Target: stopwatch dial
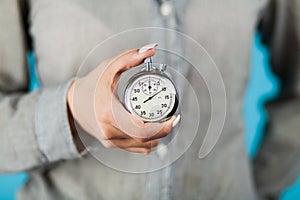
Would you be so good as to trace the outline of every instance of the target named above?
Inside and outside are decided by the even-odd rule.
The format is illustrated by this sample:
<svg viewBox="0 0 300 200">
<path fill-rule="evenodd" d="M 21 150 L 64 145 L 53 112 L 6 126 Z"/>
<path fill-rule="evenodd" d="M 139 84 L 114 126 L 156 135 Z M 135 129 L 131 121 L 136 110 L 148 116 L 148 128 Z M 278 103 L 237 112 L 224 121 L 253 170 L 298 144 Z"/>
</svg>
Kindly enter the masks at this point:
<svg viewBox="0 0 300 200">
<path fill-rule="evenodd" d="M 176 99 L 176 92 L 175 88 L 173 84 L 169 79 L 155 75 L 146 75 L 148 76 L 143 76 L 134 81 L 131 88 L 130 95 L 130 101 L 129 99 L 131 109 L 130 109 L 133 113 L 141 118 L 145 121 L 159 121 L 167 117 L 173 110 L 175 105 Z"/>
</svg>

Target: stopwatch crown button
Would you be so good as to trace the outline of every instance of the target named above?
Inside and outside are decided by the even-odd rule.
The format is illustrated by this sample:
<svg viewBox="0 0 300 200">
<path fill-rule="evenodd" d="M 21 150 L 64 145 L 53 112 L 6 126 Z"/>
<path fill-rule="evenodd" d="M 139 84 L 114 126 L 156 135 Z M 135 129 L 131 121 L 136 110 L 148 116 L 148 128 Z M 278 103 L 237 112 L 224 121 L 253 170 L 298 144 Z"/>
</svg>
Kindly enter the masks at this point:
<svg viewBox="0 0 300 200">
<path fill-rule="evenodd" d="M 162 72 L 166 71 L 167 65 L 165 64 L 160 64 L 160 66 L 159 70 Z"/>
</svg>

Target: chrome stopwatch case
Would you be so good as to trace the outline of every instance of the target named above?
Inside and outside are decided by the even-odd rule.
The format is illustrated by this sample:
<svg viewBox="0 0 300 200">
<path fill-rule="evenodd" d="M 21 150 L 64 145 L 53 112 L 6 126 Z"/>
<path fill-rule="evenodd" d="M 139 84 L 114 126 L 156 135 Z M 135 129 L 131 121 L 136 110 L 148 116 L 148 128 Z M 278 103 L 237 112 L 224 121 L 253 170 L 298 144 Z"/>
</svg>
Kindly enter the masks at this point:
<svg viewBox="0 0 300 200">
<path fill-rule="evenodd" d="M 178 103 L 179 99 L 177 90 L 175 85 L 171 78 L 165 73 L 167 65 L 161 64 L 152 63 L 151 58 L 147 58 L 144 63 L 144 66 L 141 71 L 130 78 L 126 87 L 124 96 L 124 100 L 125 106 L 128 111 L 142 119 L 145 122 L 160 122 L 165 120 L 172 116 L 176 111 L 178 107 Z"/>
</svg>

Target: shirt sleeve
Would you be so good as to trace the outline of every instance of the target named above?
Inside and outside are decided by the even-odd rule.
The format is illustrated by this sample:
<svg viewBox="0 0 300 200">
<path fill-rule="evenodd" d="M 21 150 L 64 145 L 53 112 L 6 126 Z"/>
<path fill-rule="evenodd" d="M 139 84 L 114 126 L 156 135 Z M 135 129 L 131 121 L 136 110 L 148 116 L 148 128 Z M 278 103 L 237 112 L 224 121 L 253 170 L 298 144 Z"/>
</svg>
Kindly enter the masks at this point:
<svg viewBox="0 0 300 200">
<path fill-rule="evenodd" d="M 23 171 L 33 168 L 47 165 L 60 160 L 79 158 L 80 156 L 75 145 L 73 136 L 70 125 L 67 107 L 67 92 L 72 80 L 66 82 L 52 87 L 45 87 L 39 90 L 32 92 L 27 92 L 28 84 L 28 71 L 26 61 L 26 53 L 27 49 L 25 32 L 23 24 L 22 11 L 18 0 L 0 0 L 0 27 L 5 27 L 0 33 L 0 134 L 0 173 Z"/>
<path fill-rule="evenodd" d="M 0 161 L 0 172 L 11 172 L 27 170 L 31 168 L 49 164 L 50 163 L 65 159 L 70 159 L 79 158 L 80 156 L 74 143 L 68 117 L 66 97 L 67 91 L 71 81 L 55 87 L 47 88 L 27 94 L 14 94 L 6 95 L 2 93 L 0 96 L 0 110 L 1 114 L 0 121 L 0 150 L 1 154 Z"/>
</svg>

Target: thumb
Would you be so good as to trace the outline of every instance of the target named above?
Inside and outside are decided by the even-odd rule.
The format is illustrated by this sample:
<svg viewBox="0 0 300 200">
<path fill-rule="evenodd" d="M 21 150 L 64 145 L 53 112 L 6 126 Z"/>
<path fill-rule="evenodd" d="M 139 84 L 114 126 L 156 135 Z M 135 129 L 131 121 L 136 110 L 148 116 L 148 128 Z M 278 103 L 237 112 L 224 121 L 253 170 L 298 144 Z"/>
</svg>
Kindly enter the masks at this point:
<svg viewBox="0 0 300 200">
<path fill-rule="evenodd" d="M 144 60 L 144 59 L 154 55 L 156 51 L 157 43 L 152 43 L 154 44 L 149 44 L 144 46 L 139 49 L 131 49 L 124 52 L 112 59 L 110 63 L 107 65 L 111 65 L 106 69 L 111 69 L 107 71 L 111 74 L 116 75 L 119 75 L 130 68 L 140 65 Z"/>
</svg>

